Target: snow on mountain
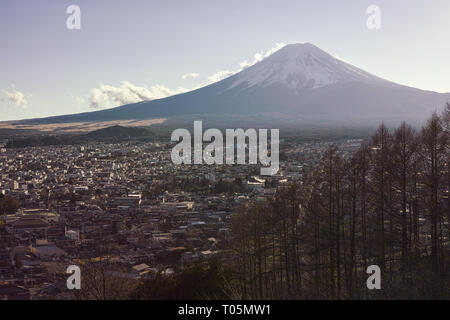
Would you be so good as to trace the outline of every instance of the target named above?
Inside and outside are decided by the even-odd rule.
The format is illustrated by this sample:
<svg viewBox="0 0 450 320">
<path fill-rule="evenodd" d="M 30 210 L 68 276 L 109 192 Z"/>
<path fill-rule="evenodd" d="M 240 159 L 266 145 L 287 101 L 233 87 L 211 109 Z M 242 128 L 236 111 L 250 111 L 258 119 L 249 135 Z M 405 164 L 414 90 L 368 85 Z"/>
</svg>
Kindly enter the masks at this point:
<svg viewBox="0 0 450 320">
<path fill-rule="evenodd" d="M 241 85 L 249 88 L 254 86 L 263 87 L 276 83 L 282 84 L 290 88 L 297 89 L 314 89 L 345 81 L 379 82 L 383 80 L 343 61 L 339 60 L 315 46 L 309 43 L 303 44 L 293 44 L 287 45 L 260 62 L 244 70 L 238 74 L 230 89 Z"/>
<path fill-rule="evenodd" d="M 254 119 L 268 119 L 271 123 L 276 120 L 300 123 L 330 123 L 351 125 L 376 124 L 380 122 L 423 121 L 434 111 L 443 107 L 450 98 L 449 92 L 444 94 L 412 88 L 381 79 L 350 64 L 335 58 L 312 44 L 307 43 L 287 45 L 261 61 L 227 78 L 196 90 L 164 98 L 141 102 L 93 112 L 19 121 L 18 123 L 50 123 L 150 119 L 155 118 L 200 119 L 207 117 L 223 121 L 228 118 L 249 120 Z"/>
</svg>

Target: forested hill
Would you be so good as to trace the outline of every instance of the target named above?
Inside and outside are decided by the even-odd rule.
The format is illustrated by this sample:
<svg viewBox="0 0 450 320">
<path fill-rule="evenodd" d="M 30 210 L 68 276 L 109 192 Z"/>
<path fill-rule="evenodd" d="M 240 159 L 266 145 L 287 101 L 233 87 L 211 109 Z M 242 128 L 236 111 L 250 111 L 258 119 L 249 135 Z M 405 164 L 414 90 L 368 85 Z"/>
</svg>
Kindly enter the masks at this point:
<svg viewBox="0 0 450 320">
<path fill-rule="evenodd" d="M 113 138 L 119 138 L 138 137 L 151 136 L 153 135 L 151 131 L 145 128 L 137 127 L 124 127 L 119 125 L 115 125 L 110 127 L 104 128 L 90 132 L 84 136 L 91 139 L 93 138 L 98 139 L 98 138 L 102 139 Z"/>
<path fill-rule="evenodd" d="M 87 133 L 79 134 L 40 134 L 38 133 L 33 135 L 25 134 L 22 136 L 8 136 L 6 146 L 8 148 L 16 148 L 34 146 L 67 145 L 71 145 L 96 141 L 109 141 L 119 142 L 125 140 L 139 140 L 146 141 L 154 138 L 154 134 L 148 129 L 139 127 L 125 127 L 117 125 L 110 127 L 104 128 Z"/>
</svg>

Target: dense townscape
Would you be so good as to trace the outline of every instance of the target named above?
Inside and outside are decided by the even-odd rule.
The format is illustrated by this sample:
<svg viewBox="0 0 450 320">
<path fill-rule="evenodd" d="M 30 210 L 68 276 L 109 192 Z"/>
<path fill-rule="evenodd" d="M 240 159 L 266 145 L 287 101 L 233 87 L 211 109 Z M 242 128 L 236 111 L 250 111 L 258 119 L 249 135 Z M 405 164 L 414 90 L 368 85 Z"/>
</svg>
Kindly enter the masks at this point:
<svg viewBox="0 0 450 320">
<path fill-rule="evenodd" d="M 66 268 L 71 265 L 97 268 L 101 265 L 107 265 L 106 272 L 110 278 L 136 283 L 159 274 L 169 275 L 176 274 L 185 266 L 210 259 L 221 254 L 230 235 L 231 216 L 241 204 L 254 200 L 269 199 L 273 197 L 278 187 L 293 181 L 301 181 L 305 172 L 319 161 L 324 151 L 332 145 L 337 146 L 340 154 L 345 158 L 360 146 L 362 139 L 321 142 L 299 142 L 294 139 L 281 140 L 280 172 L 273 176 L 259 176 L 259 167 L 255 165 L 229 165 L 219 166 L 197 165 L 173 165 L 169 154 L 173 143 L 124 141 L 115 143 L 95 142 L 71 145 L 6 148 L 8 141 L 4 141 L 0 146 L 0 299 L 71 299 L 74 295 L 66 286 Z"/>
</svg>

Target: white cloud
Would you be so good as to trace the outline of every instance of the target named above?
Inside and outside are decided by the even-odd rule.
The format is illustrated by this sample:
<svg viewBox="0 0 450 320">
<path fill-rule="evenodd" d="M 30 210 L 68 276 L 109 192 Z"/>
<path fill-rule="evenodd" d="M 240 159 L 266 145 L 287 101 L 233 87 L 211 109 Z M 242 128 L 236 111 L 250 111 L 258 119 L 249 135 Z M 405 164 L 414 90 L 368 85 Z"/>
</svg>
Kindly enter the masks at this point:
<svg viewBox="0 0 450 320">
<path fill-rule="evenodd" d="M 208 81 L 212 83 L 215 82 L 219 81 L 236 73 L 236 71 L 232 71 L 224 70 L 223 71 L 219 71 L 208 77 Z"/>
<path fill-rule="evenodd" d="M 13 86 L 12 85 L 11 91 L 3 90 L 4 93 L 8 101 L 9 101 L 20 107 L 25 108 L 28 106 L 28 102 L 25 96 L 25 94 L 19 91 Z"/>
<path fill-rule="evenodd" d="M 194 79 L 198 77 L 199 75 L 199 73 L 189 73 L 182 75 L 182 79 L 185 80 L 189 78 L 193 78 Z"/>
<path fill-rule="evenodd" d="M 286 45 L 287 44 L 281 43 L 277 43 L 274 47 L 264 52 L 259 52 L 254 54 L 253 59 L 250 63 L 246 60 L 240 63 L 241 69 L 240 71 L 245 68 L 253 65 L 261 61 L 280 49 Z"/>
<path fill-rule="evenodd" d="M 240 63 L 238 69 L 234 71 L 226 70 L 218 71 L 207 78 L 208 83 L 189 89 L 179 87 L 176 89 L 171 89 L 161 85 L 155 85 L 150 87 L 142 86 L 137 86 L 128 81 L 121 81 L 120 86 L 112 86 L 101 83 L 99 87 L 92 89 L 88 98 L 89 106 L 96 109 L 112 107 L 133 103 L 163 98 L 173 95 L 183 93 L 221 80 L 241 71 L 247 67 L 251 66 L 262 60 L 286 45 L 278 42 L 276 46 L 264 52 L 258 52 L 254 54 L 253 58 L 249 63 L 247 60 Z M 192 72 L 182 75 L 181 78 L 185 80 L 190 78 L 194 79 L 199 77 L 199 73 Z M 84 99 L 71 95 L 72 98 L 80 104 L 84 103 Z"/>
<path fill-rule="evenodd" d="M 264 56 L 264 57 L 268 57 L 269 56 L 275 52 L 279 50 L 285 46 L 286 46 L 286 43 L 277 43 L 276 46 L 266 51 L 265 55 Z"/>
<path fill-rule="evenodd" d="M 128 81 L 122 81 L 120 87 L 115 87 L 110 85 L 100 84 L 100 87 L 92 89 L 89 98 L 89 106 L 96 109 L 122 105 L 126 104 L 163 98 L 169 96 L 189 91 L 187 89 L 180 87 L 174 90 L 161 85 L 156 85 L 149 87 L 151 88 L 137 86 Z"/>
<path fill-rule="evenodd" d="M 286 45 L 287 44 L 281 43 L 277 43 L 274 47 L 264 52 L 258 52 L 254 54 L 253 58 L 250 62 L 247 60 L 242 61 L 239 65 L 239 69 L 235 71 L 229 71 L 227 70 L 223 71 L 219 71 L 208 77 L 209 83 L 213 83 L 221 80 L 232 75 L 241 71 L 246 68 L 251 66 L 261 61 L 280 49 Z"/>
</svg>

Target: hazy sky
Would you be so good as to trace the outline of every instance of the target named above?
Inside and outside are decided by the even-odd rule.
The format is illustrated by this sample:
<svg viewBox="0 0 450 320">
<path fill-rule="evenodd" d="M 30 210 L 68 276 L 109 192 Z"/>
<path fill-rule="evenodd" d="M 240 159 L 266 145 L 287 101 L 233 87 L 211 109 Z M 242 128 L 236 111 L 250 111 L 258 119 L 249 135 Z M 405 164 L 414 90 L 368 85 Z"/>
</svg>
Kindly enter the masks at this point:
<svg viewBox="0 0 450 320">
<path fill-rule="evenodd" d="M 204 85 L 239 70 L 243 62 L 252 63 L 272 48 L 282 43 L 311 42 L 326 51 L 369 72 L 392 81 L 419 88 L 441 92 L 450 92 L 450 0 L 343 0 L 339 1 L 301 0 L 113 0 L 0 0 L 0 121 L 89 111 L 144 99 L 158 98 Z M 81 7 L 81 30 L 70 30 L 66 27 L 67 9 L 71 4 Z M 366 10 L 369 5 L 378 5 L 381 10 L 381 30 L 369 30 L 366 25 L 367 16 Z"/>
</svg>

